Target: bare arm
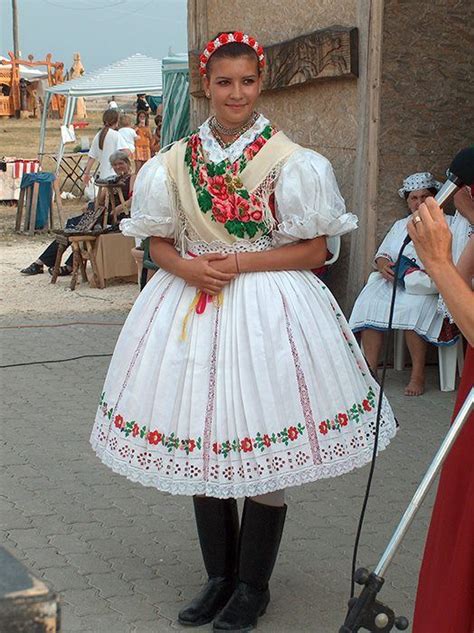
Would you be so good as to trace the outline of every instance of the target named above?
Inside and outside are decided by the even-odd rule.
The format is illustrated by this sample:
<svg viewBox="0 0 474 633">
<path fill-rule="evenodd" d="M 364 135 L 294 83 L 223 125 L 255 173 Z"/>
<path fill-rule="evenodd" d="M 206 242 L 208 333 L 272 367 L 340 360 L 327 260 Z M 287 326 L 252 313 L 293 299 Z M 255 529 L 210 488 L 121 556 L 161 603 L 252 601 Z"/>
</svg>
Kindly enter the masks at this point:
<svg viewBox="0 0 474 633">
<path fill-rule="evenodd" d="M 90 173 L 95 160 L 94 158 L 89 157 L 83 174 L 83 181 L 86 186 L 89 184 L 90 180 Z"/>
<path fill-rule="evenodd" d="M 436 284 L 454 320 L 470 344 L 474 346 L 474 294 L 471 286 L 455 266 L 452 259 L 451 248 L 452 236 L 441 209 L 433 198 L 428 198 L 420 207 L 417 213 L 422 221 L 414 224 L 412 220 L 408 223 L 408 232 L 413 241 L 417 252 L 430 276 Z M 474 241 L 471 237 L 460 260 L 461 269 L 466 276 L 470 275 L 471 280 L 474 267 Z"/>
<path fill-rule="evenodd" d="M 323 236 L 312 239 L 300 241 L 296 243 L 265 251 L 253 253 L 242 253 L 238 255 L 238 260 L 240 272 L 282 271 L 283 270 L 309 270 L 323 266 L 326 260 L 327 254 L 327 249 L 326 238 Z"/>
<path fill-rule="evenodd" d="M 394 263 L 387 258 L 383 256 L 376 258 L 375 263 L 378 270 L 387 281 L 393 282 L 394 278 Z"/>
</svg>

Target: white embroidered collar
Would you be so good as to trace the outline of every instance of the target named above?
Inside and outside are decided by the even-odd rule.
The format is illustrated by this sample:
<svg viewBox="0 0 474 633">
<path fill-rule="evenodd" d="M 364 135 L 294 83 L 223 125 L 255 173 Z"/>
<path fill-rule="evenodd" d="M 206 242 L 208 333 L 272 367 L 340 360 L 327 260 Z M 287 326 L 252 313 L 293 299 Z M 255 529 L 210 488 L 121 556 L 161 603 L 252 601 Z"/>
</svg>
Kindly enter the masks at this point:
<svg viewBox="0 0 474 633">
<path fill-rule="evenodd" d="M 255 140 L 255 139 L 265 128 L 269 124 L 269 120 L 260 113 L 259 116 L 253 126 L 250 128 L 228 147 L 224 149 L 219 144 L 211 131 L 208 119 L 199 127 L 199 136 L 208 160 L 213 163 L 217 163 L 227 159 L 232 163 L 236 161 L 241 155 L 246 147 Z"/>
</svg>

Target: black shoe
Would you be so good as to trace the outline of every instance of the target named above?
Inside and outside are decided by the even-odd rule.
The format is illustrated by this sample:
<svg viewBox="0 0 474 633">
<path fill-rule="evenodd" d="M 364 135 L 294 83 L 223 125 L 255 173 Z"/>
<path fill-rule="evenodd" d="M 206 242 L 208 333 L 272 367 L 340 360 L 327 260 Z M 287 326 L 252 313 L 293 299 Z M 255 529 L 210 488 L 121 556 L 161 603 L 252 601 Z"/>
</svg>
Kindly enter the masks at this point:
<svg viewBox="0 0 474 633">
<path fill-rule="evenodd" d="M 63 266 L 60 266 L 58 272 L 58 277 L 67 276 L 71 275 L 73 270 L 66 265 Z M 48 270 L 49 274 L 52 276 L 54 272 L 54 267 L 49 267 Z"/>
<path fill-rule="evenodd" d="M 42 274 L 44 272 L 43 267 L 43 265 L 40 265 L 36 263 L 31 263 L 27 268 L 20 270 L 21 274 L 27 275 L 31 276 L 32 275 Z"/>
<path fill-rule="evenodd" d="M 180 624 L 190 626 L 199 626 L 211 622 L 228 601 L 236 587 L 236 571 L 239 528 L 237 505 L 235 499 L 219 499 L 208 497 L 194 497 L 194 509 L 201 550 L 209 580 L 200 593 L 193 599 L 191 603 L 179 612 L 178 619 Z"/>
<path fill-rule="evenodd" d="M 254 629 L 260 616 L 264 614 L 270 600 L 270 594 L 268 585 L 277 557 L 285 520 L 287 506 L 277 507 L 261 504 L 247 498 L 245 502 L 240 533 L 238 585 L 229 601 L 214 621 L 213 631 L 230 631 L 242 633 L 246 633 Z"/>
</svg>

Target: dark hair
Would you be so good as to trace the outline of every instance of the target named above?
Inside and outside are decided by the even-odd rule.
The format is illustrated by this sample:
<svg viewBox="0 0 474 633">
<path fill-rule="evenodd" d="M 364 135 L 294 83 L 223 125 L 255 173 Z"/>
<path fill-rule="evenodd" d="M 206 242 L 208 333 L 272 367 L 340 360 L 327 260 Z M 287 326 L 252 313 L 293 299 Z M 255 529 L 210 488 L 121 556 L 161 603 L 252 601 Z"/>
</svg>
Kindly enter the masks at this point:
<svg viewBox="0 0 474 633">
<path fill-rule="evenodd" d="M 139 119 L 141 115 L 145 115 L 145 125 L 148 126 L 149 124 L 149 116 L 148 112 L 144 111 L 145 110 L 141 110 L 137 112 L 136 119 L 136 124 L 138 127 L 139 123 Z"/>
<path fill-rule="evenodd" d="M 105 138 L 110 127 L 114 126 L 118 123 L 120 114 L 118 109 L 107 109 L 103 114 L 102 121 L 103 119 L 103 127 L 100 133 L 98 143 L 101 150 L 103 149 Z"/>
<path fill-rule="evenodd" d="M 438 190 L 438 189 L 434 187 L 430 187 L 426 189 L 434 196 L 437 194 Z M 410 193 L 412 193 L 412 191 L 406 192 L 408 191 L 404 191 L 404 196 L 405 200 L 407 200 Z"/>
<path fill-rule="evenodd" d="M 162 124 L 162 116 L 161 114 L 157 114 L 154 118 L 155 125 L 157 126 L 161 126 Z"/>
<path fill-rule="evenodd" d="M 218 48 L 211 56 L 207 62 L 206 69 L 206 75 L 209 77 L 213 62 L 216 60 L 226 58 L 236 59 L 242 57 L 247 57 L 256 61 L 258 76 L 261 72 L 257 53 L 252 47 L 242 42 L 230 42 Z M 227 32 L 220 32 L 211 39 L 214 40 L 224 33 L 230 34 L 232 31 Z"/>
</svg>

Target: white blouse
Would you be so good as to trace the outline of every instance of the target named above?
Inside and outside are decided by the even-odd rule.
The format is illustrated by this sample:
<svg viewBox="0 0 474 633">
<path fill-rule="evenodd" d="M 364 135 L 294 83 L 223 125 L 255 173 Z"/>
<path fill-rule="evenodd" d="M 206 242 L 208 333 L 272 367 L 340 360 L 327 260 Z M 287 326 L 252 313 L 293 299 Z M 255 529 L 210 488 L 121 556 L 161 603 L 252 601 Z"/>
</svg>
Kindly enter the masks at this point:
<svg viewBox="0 0 474 633">
<path fill-rule="evenodd" d="M 314 151 L 303 148 L 294 152 L 285 163 L 278 178 L 275 191 L 276 215 L 278 224 L 272 235 L 273 246 L 279 246 L 296 241 L 324 235 L 331 236 L 341 235 L 357 228 L 357 218 L 354 214 L 346 213 L 345 204 L 339 190 L 331 164 L 326 158 Z M 175 234 L 177 221 L 170 203 L 166 169 L 161 152 L 142 166 L 135 182 L 132 202 L 131 217 L 121 221 L 120 228 L 125 235 L 141 238 L 152 236 L 171 238 Z M 227 159 L 232 162 L 238 159 L 245 149 L 263 130 L 270 122 L 261 114 L 255 124 L 227 148 L 221 148 L 210 129 L 208 120 L 200 126 L 199 133 L 203 148 L 209 161 L 215 163 Z"/>
</svg>

